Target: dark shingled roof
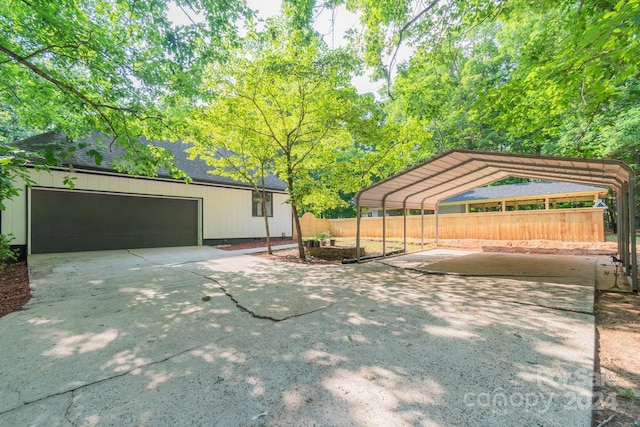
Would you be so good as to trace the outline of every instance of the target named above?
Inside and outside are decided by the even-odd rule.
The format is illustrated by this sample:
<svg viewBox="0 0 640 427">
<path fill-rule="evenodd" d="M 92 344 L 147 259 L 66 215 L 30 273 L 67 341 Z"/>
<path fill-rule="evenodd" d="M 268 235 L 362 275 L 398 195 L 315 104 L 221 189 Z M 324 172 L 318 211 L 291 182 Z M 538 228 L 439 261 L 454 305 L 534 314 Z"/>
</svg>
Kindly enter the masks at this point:
<svg viewBox="0 0 640 427">
<path fill-rule="evenodd" d="M 173 153 L 177 166 L 189 176 L 194 182 L 251 188 L 251 184 L 226 177 L 209 174 L 208 172 L 211 168 L 206 162 L 198 158 L 189 161 L 187 150 L 191 145 L 186 143 L 155 140 L 148 140 L 142 136 L 139 141 L 145 145 L 150 143 L 158 147 L 163 148 Z M 86 148 L 78 149 L 69 158 L 62 160 L 65 165 L 71 164 L 78 169 L 111 172 L 117 172 L 113 166 L 114 160 L 123 155 L 123 150 L 114 146 L 112 151 L 108 147 L 110 140 L 95 133 L 76 142 L 89 143 Z M 69 145 L 68 139 L 63 133 L 49 132 L 15 142 L 16 146 L 26 151 L 35 152 L 40 152 L 48 147 L 54 148 L 58 146 L 63 148 Z M 265 187 L 270 190 L 282 191 L 286 190 L 286 184 L 275 176 L 270 174 L 265 181 Z M 103 157 L 101 164 L 97 166 L 93 157 L 86 153 L 95 148 Z M 158 169 L 158 176 L 162 178 L 171 178 L 168 172 L 163 169 Z"/>
<path fill-rule="evenodd" d="M 607 191 L 607 189 L 598 187 L 563 182 L 547 181 L 541 181 L 486 187 L 477 188 L 447 199 L 441 201 L 441 203 L 476 201 L 491 199 L 499 199 L 515 197 L 528 197 L 554 195 L 558 194 L 594 191 Z"/>
</svg>

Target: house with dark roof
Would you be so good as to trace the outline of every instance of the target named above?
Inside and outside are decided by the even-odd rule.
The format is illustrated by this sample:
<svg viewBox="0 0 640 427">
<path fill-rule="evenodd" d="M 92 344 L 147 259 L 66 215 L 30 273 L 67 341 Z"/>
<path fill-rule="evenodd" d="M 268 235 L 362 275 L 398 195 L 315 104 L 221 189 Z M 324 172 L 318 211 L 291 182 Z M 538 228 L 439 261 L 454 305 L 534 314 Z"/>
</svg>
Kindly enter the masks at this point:
<svg viewBox="0 0 640 427">
<path fill-rule="evenodd" d="M 444 200 L 439 203 L 438 213 L 464 213 L 498 211 L 509 211 L 525 209 L 556 209 L 558 205 L 570 203 L 574 207 L 593 207 L 596 201 L 605 198 L 608 190 L 603 188 L 564 182 L 545 181 L 512 184 L 483 187 L 474 189 Z"/>
<path fill-rule="evenodd" d="M 1 216 L 1 233 L 14 235 L 13 244 L 24 247 L 27 254 L 179 246 L 213 245 L 266 238 L 261 201 L 250 184 L 210 173 L 211 167 L 200 159 L 189 160 L 187 151 L 188 144 L 141 139 L 142 143 L 153 145 L 172 152 L 177 166 L 191 178 L 191 183 L 172 178 L 166 170 L 160 169 L 156 178 L 135 176 L 117 171 L 116 163 L 122 160 L 122 150 L 110 150 L 99 135 L 95 134 L 78 141 L 79 148 L 47 172 L 30 168 L 29 173 L 34 183 L 31 187 L 18 183 L 24 190 L 16 197 L 5 202 L 6 207 Z M 273 237 L 287 237 L 292 235 L 292 215 L 285 184 L 274 175 L 265 178 L 264 186 L 268 192 L 267 203 L 270 231 Z M 51 132 L 20 141 L 15 144 L 24 150 L 36 152 L 63 142 L 67 136 Z M 90 150 L 97 150 L 103 159 L 98 165 Z"/>
</svg>

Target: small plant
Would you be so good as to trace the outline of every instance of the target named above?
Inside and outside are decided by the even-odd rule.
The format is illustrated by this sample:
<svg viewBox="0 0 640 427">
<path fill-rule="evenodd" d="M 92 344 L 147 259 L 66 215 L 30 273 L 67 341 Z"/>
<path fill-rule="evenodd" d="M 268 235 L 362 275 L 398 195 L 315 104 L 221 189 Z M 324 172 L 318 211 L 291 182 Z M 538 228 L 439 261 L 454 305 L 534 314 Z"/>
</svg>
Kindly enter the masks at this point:
<svg viewBox="0 0 640 427">
<path fill-rule="evenodd" d="M 19 253 L 19 249 L 12 249 L 10 244 L 14 239 L 13 235 L 11 234 L 8 235 L 0 234 L 0 271 L 4 270 L 7 264 L 17 261 Z"/>
<path fill-rule="evenodd" d="M 626 389 L 622 394 L 622 396 L 630 398 L 635 398 L 640 397 L 640 396 L 630 389 Z"/>
<path fill-rule="evenodd" d="M 325 244 L 328 243 L 328 242 L 331 237 L 330 233 L 327 231 L 319 233 L 315 236 L 314 235 L 314 239 Z"/>
</svg>

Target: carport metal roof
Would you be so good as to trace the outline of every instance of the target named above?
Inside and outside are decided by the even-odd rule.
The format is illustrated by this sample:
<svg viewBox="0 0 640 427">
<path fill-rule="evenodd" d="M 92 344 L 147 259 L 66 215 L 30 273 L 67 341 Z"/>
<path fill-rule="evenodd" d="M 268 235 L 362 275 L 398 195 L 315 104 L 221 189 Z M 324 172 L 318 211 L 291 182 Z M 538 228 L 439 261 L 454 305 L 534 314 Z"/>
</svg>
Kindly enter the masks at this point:
<svg viewBox="0 0 640 427">
<path fill-rule="evenodd" d="M 633 174 L 632 170 L 622 162 L 611 160 L 598 160 L 543 156 L 519 155 L 487 152 L 452 150 L 363 189 L 356 194 L 355 198 L 361 207 L 384 208 L 435 209 L 439 201 L 510 176 L 533 178 L 609 187 L 619 192 Z"/>
<path fill-rule="evenodd" d="M 439 202 L 445 199 L 510 176 L 561 181 L 608 187 L 616 191 L 617 197 L 618 232 L 618 249 L 628 273 L 637 271 L 637 265 L 635 229 L 634 188 L 635 177 L 634 172 L 629 166 L 620 161 L 604 159 L 592 159 L 500 153 L 462 150 L 451 150 L 388 178 L 371 185 L 356 193 L 355 198 L 359 218 L 360 208 L 364 207 L 388 209 L 436 209 Z M 637 292 L 637 279 L 636 274 L 627 274 L 632 276 L 633 288 Z"/>
</svg>

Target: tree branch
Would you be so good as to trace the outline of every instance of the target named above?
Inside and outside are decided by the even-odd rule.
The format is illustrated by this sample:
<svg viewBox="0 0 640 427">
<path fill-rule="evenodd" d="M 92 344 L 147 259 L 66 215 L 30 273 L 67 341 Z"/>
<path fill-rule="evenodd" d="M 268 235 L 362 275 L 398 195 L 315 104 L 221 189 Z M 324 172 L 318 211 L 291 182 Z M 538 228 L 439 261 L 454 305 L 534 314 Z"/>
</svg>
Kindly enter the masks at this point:
<svg viewBox="0 0 640 427">
<path fill-rule="evenodd" d="M 399 32 L 399 38 L 395 49 L 388 67 L 387 80 L 387 93 L 390 98 L 393 99 L 390 88 L 391 86 L 391 70 L 396 59 L 400 46 L 404 39 L 404 33 L 416 22 L 425 14 L 435 7 L 438 4 L 439 0 L 434 0 L 429 4 L 421 11 L 402 27 Z"/>
<path fill-rule="evenodd" d="M 89 31 L 88 39 L 79 41 L 76 44 L 60 45 L 53 44 L 34 51 L 26 56 L 21 56 L 22 60 L 28 60 L 34 57 L 47 52 L 51 52 L 55 49 L 79 49 L 82 45 L 87 44 L 91 41 L 92 37 L 92 31 Z M 10 62 L 11 59 L 0 62 L 0 64 Z"/>
<path fill-rule="evenodd" d="M 365 170 L 363 170 L 360 176 L 361 180 L 361 185 L 363 185 L 364 177 L 378 164 L 400 143 L 400 141 L 396 141 L 391 144 L 390 144 L 388 148 L 372 162 L 369 165 Z"/>
<path fill-rule="evenodd" d="M 183 7 L 180 3 L 177 4 L 180 9 L 193 25 L 197 25 L 196 23 Z"/>
<path fill-rule="evenodd" d="M 99 103 L 92 100 L 77 89 L 68 84 L 61 81 L 52 76 L 39 67 L 32 63 L 25 57 L 23 57 L 12 51 L 0 45 L 0 52 L 4 53 L 15 61 L 56 86 L 80 99 L 92 107 L 113 128 L 111 121 L 104 113 L 102 110 L 105 109 L 123 113 L 128 113 L 138 118 L 139 118 L 137 111 L 133 109 L 125 107 L 119 107 L 107 104 Z M 146 119 L 152 118 L 154 117 L 146 117 Z"/>
<path fill-rule="evenodd" d="M 254 98 L 248 96 L 238 91 L 238 97 L 243 98 L 247 100 L 253 104 L 259 112 L 261 116 L 263 121 L 269 130 L 269 132 L 272 134 L 268 136 L 273 139 L 280 148 L 285 149 L 275 134 L 267 117 L 264 111 Z"/>
</svg>

